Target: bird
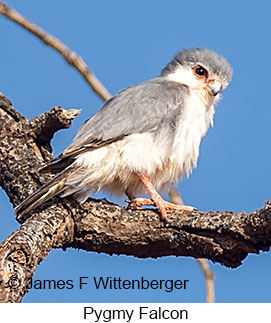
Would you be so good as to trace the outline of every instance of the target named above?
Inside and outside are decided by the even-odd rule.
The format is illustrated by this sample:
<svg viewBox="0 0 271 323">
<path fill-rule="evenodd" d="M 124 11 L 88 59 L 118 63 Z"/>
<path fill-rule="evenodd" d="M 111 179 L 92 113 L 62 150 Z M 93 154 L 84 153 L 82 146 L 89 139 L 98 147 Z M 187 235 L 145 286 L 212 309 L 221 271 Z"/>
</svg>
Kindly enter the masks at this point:
<svg viewBox="0 0 271 323">
<path fill-rule="evenodd" d="M 232 69 L 230 63 L 222 56 L 213 51 L 206 48 L 194 48 L 180 50 L 162 70 L 160 74 L 156 77 L 136 85 L 125 88 L 109 99 L 98 112 L 85 121 L 69 146 L 57 157 L 51 162 L 42 168 L 42 172 L 50 173 L 55 176 L 27 198 L 15 208 L 16 215 L 21 217 L 57 195 L 64 197 L 72 195 L 79 203 L 83 203 L 93 192 L 103 190 L 114 195 L 126 194 L 131 208 L 140 208 L 144 205 L 152 205 L 157 207 L 161 220 L 167 219 L 167 210 L 174 210 L 186 212 L 191 212 L 196 208 L 186 205 L 177 205 L 166 201 L 161 197 L 160 192 L 166 192 L 182 178 L 191 174 L 192 170 L 197 164 L 201 140 L 206 133 L 210 125 L 213 125 L 214 107 L 221 97 L 221 92 L 226 89 L 232 79 Z M 146 194 L 150 194 L 150 198 L 146 198 Z"/>
</svg>

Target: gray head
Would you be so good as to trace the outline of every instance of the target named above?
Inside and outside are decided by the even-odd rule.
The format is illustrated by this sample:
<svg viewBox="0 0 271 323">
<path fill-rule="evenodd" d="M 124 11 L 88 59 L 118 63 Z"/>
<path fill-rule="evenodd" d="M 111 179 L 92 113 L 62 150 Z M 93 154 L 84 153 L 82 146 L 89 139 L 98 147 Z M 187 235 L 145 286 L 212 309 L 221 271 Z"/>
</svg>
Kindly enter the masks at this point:
<svg viewBox="0 0 271 323">
<path fill-rule="evenodd" d="M 206 49 L 186 49 L 177 53 L 173 59 L 161 72 L 161 76 L 168 77 L 173 80 L 186 85 L 192 88 L 198 88 L 205 85 L 209 86 L 213 83 L 212 93 L 215 95 L 227 87 L 231 80 L 232 74 L 232 68 L 226 59 L 213 51 Z"/>
</svg>

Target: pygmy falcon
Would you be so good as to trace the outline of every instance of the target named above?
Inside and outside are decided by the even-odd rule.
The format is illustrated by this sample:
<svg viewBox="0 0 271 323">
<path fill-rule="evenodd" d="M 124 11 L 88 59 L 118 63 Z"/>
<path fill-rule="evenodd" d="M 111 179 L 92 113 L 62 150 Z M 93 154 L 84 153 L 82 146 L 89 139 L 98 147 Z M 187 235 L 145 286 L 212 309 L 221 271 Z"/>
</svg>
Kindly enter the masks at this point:
<svg viewBox="0 0 271 323">
<path fill-rule="evenodd" d="M 115 194 L 125 193 L 131 202 L 131 206 L 154 205 L 158 208 L 162 219 L 166 218 L 166 210 L 173 210 L 192 211 L 194 207 L 183 205 L 177 205 L 164 201 L 157 191 L 167 190 L 183 176 L 189 175 L 197 163 L 201 139 L 206 133 L 213 120 L 215 105 L 218 101 L 221 93 L 228 85 L 232 76 L 232 68 L 225 58 L 210 50 L 197 48 L 183 50 L 177 53 L 162 71 L 158 77 L 120 91 L 106 102 L 101 109 L 83 124 L 72 142 L 61 155 L 54 159 L 50 164 L 45 166 L 44 170 L 56 175 L 16 207 L 15 211 L 20 216 L 39 206 L 57 194 L 64 197 L 72 194 L 81 203 L 85 201 L 91 193 L 102 189 Z M 135 198 L 140 194 L 144 195 L 149 192 L 151 199 L 143 198 Z"/>
</svg>

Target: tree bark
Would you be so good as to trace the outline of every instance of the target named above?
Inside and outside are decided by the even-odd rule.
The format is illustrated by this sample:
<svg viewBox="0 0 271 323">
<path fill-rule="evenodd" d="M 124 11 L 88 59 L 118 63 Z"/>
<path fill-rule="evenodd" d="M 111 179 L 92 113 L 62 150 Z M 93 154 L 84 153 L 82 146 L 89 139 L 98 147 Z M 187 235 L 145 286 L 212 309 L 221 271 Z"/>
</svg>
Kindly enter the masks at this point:
<svg viewBox="0 0 271 323">
<path fill-rule="evenodd" d="M 88 251 L 103 252 L 109 254 L 124 254 L 144 258 L 151 257 L 155 258 L 169 255 L 182 256 L 189 256 L 197 258 L 206 258 L 232 268 L 239 266 L 249 253 L 257 253 L 269 250 L 271 242 L 271 202 L 266 202 L 264 208 L 248 214 L 244 212 L 237 214 L 229 211 L 203 212 L 195 211 L 189 214 L 174 212 L 169 212 L 167 222 L 161 222 L 158 213 L 154 210 L 133 210 L 113 204 L 105 200 L 95 200 L 90 198 L 83 205 L 79 205 L 71 198 L 62 198 L 56 197 L 28 215 L 26 219 L 20 220 L 23 224 L 0 245 L 0 302 L 19 302 L 28 290 L 27 286 L 31 279 L 37 266 L 53 248 L 65 248 L 69 247 L 78 248 Z M 0 96 L 0 185 L 5 191 L 14 207 L 41 185 L 49 179 L 50 175 L 39 174 L 38 169 L 52 158 L 50 142 L 55 132 L 60 129 L 69 127 L 73 118 L 80 112 L 76 110 L 66 110 L 60 107 L 55 107 L 50 111 L 30 121 L 18 113 L 4 96 Z"/>
</svg>

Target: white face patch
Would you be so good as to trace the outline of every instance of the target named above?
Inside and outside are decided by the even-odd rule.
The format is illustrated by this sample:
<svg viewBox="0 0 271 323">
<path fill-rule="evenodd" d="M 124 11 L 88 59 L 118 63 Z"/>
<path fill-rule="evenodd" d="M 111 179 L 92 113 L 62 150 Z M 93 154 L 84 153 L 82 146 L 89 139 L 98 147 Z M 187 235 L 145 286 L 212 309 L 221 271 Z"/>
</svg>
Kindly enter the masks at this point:
<svg viewBox="0 0 271 323">
<path fill-rule="evenodd" d="M 183 84 L 193 89 L 198 88 L 202 88 L 202 87 L 205 83 L 203 80 L 195 76 L 191 68 L 182 66 L 181 65 L 172 73 L 168 74 L 167 78 L 172 81 L 182 84 Z"/>
</svg>

